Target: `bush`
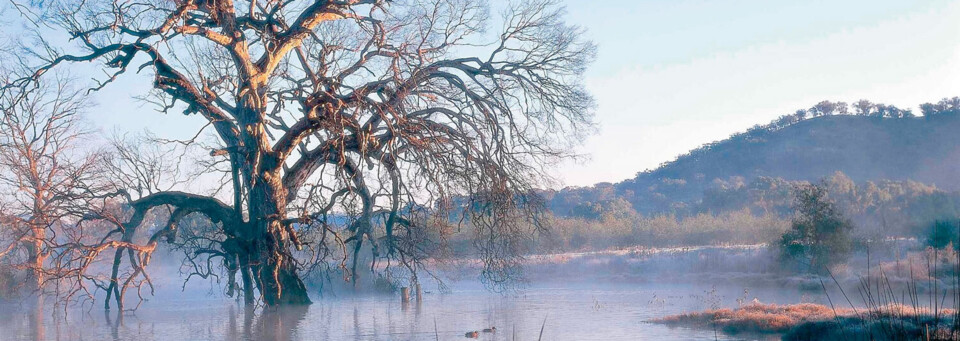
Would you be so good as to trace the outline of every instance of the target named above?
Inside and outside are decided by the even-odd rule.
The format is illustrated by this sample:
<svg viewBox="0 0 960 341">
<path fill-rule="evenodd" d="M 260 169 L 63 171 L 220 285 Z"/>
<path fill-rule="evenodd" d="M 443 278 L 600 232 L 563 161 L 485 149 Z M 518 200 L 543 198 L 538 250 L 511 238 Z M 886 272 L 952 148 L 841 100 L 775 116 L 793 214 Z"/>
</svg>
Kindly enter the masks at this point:
<svg viewBox="0 0 960 341">
<path fill-rule="evenodd" d="M 844 261 L 852 251 L 853 243 L 851 236 L 852 224 L 849 220 L 845 218 L 836 204 L 828 199 L 826 185 L 822 183 L 813 185 L 799 185 L 794 188 L 796 215 L 791 223 L 791 228 L 781 236 L 779 243 L 782 257 L 786 260 L 799 260 L 807 265 L 811 272 L 820 272 L 831 266 Z"/>
<path fill-rule="evenodd" d="M 937 249 L 942 249 L 958 240 L 958 228 L 960 228 L 956 222 L 939 220 L 931 224 L 927 238 L 927 245 Z"/>
</svg>

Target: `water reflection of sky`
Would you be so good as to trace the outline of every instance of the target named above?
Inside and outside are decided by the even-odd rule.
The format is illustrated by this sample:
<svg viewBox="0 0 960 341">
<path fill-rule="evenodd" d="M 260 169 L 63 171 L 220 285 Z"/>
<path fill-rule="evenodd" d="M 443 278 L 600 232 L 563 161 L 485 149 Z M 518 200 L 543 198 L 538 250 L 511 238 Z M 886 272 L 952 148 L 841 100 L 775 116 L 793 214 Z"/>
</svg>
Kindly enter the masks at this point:
<svg viewBox="0 0 960 341">
<path fill-rule="evenodd" d="M 0 308 L 0 339 L 6 340 L 392 340 L 466 340 L 465 332 L 491 327 L 497 327 L 496 333 L 480 333 L 480 340 L 536 340 L 543 325 L 543 340 L 677 340 L 750 339 L 755 337 L 715 335 L 713 331 L 668 327 L 644 321 L 669 314 L 704 309 L 717 302 L 725 306 L 735 306 L 744 292 L 744 287 L 725 287 L 714 290 L 710 284 L 664 285 L 554 283 L 533 285 L 520 293 L 504 296 L 490 293 L 475 285 L 459 285 L 449 294 L 426 294 L 422 304 L 403 305 L 396 296 L 376 296 L 325 298 L 308 307 L 248 311 L 233 301 L 208 299 L 148 301 L 135 313 L 122 314 L 108 313 L 97 307 L 88 312 L 72 311 L 65 319 L 61 316 L 56 318 L 48 311 L 41 316 L 43 323 L 39 323 L 36 314 L 11 307 Z M 802 301 L 820 301 L 820 297 L 774 288 L 749 288 L 748 296 L 765 302 L 796 303 Z"/>
</svg>

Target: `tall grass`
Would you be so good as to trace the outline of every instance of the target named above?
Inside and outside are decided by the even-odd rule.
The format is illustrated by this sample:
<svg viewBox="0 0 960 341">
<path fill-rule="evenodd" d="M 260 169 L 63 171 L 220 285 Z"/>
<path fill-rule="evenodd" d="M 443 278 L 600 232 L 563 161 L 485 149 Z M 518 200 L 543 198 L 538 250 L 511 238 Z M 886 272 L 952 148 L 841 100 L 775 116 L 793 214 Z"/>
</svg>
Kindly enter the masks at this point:
<svg viewBox="0 0 960 341">
<path fill-rule="evenodd" d="M 951 247 L 941 249 L 928 248 L 922 252 L 908 254 L 905 258 L 877 263 L 871 251 L 866 254 L 866 272 L 851 277 L 835 275 L 835 271 L 826 270 L 817 282 L 830 306 L 806 303 L 789 305 L 745 304 L 739 299 L 737 309 L 720 309 L 715 306 L 705 311 L 669 316 L 652 321 L 667 324 L 679 324 L 715 328 L 727 333 L 781 333 L 784 340 L 960 340 L 960 312 L 955 308 L 960 307 L 960 254 Z"/>
<path fill-rule="evenodd" d="M 822 323 L 809 323 L 797 326 L 783 339 L 802 339 L 806 336 L 830 334 L 839 339 L 860 338 L 890 340 L 960 340 L 960 312 L 956 309 L 960 304 L 960 294 L 957 289 L 960 284 L 960 254 L 947 247 L 943 250 L 930 248 L 923 253 L 924 271 L 915 271 L 914 257 L 908 257 L 906 267 L 910 274 L 906 281 L 898 280 L 899 276 L 893 277 L 889 274 L 890 266 L 898 275 L 902 270 L 902 262 L 899 258 L 894 264 L 879 264 L 874 270 L 871 266 L 868 250 L 866 275 L 858 277 L 857 291 L 861 305 L 858 309 L 835 276 L 827 270 L 829 275 L 854 314 L 843 316 L 835 312 L 833 317 L 837 327 L 832 329 Z M 953 285 L 948 288 L 942 284 L 944 276 Z M 832 307 L 833 303 L 824 284 L 823 289 Z M 946 308 L 949 295 L 953 308 Z M 946 270 L 940 263 L 946 263 Z M 903 282 L 900 286 L 893 283 Z"/>
</svg>

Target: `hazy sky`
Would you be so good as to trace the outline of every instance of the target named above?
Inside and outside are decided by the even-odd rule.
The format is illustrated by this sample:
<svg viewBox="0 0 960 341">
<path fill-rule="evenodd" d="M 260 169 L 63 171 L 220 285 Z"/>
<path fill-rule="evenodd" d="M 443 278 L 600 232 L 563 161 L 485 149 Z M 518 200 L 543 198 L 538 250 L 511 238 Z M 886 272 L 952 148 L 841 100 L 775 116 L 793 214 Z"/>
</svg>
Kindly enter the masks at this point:
<svg viewBox="0 0 960 341">
<path fill-rule="evenodd" d="M 568 185 L 586 185 L 603 181 L 621 181 L 709 141 L 714 141 L 825 99 L 851 101 L 863 98 L 915 109 L 917 104 L 960 93 L 960 3 L 952 1 L 707 1 L 567 0 L 568 20 L 587 29 L 589 37 L 599 45 L 598 58 L 588 73 L 587 82 L 598 102 L 599 133 L 589 139 L 580 151 L 591 158 L 580 164 L 568 162 L 556 173 Z M 110 90 L 97 95 L 100 108 L 91 112 L 93 121 L 105 131 L 139 131 L 147 128 L 165 137 L 178 137 L 176 131 L 186 125 L 200 125 L 200 117 L 186 117 L 173 121 L 154 113 L 149 105 L 142 106 L 142 112 L 130 112 L 129 95 L 146 91 L 151 82 L 137 77 L 124 77 Z"/>
<path fill-rule="evenodd" d="M 717 140 L 825 99 L 851 101 L 862 98 L 916 109 L 917 104 L 960 94 L 960 2 L 952 1 L 619 1 L 568 1 L 569 20 L 588 29 L 589 36 L 599 45 L 598 59 L 588 73 L 587 83 L 598 101 L 599 133 L 589 140 L 582 151 L 593 156 L 589 162 L 564 166 L 561 175 L 567 185 L 586 185 L 602 181 L 621 181 L 706 142 Z"/>
</svg>

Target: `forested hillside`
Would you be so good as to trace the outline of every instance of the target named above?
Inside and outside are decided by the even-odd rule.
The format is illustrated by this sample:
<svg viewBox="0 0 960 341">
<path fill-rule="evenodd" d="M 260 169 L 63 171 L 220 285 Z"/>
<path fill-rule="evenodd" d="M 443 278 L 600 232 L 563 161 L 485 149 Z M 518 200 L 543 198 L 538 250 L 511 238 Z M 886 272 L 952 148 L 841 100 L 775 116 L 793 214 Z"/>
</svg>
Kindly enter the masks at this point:
<svg viewBox="0 0 960 341">
<path fill-rule="evenodd" d="M 590 187 L 568 188 L 547 194 L 553 213 L 559 216 L 587 216 L 607 206 L 625 205 L 644 215 L 671 214 L 681 216 L 720 210 L 741 209 L 747 197 L 718 198 L 721 194 L 730 195 L 740 188 L 773 193 L 790 190 L 781 181 L 813 181 L 841 172 L 855 183 L 908 180 L 948 192 L 960 189 L 960 117 L 960 97 L 920 105 L 922 116 L 893 106 L 860 101 L 849 106 L 845 103 L 824 101 L 812 107 L 783 116 L 765 125 L 758 125 L 724 140 L 706 144 L 652 170 L 639 172 L 635 178 L 616 183 L 600 183 Z"/>
</svg>

